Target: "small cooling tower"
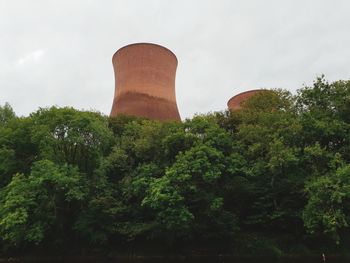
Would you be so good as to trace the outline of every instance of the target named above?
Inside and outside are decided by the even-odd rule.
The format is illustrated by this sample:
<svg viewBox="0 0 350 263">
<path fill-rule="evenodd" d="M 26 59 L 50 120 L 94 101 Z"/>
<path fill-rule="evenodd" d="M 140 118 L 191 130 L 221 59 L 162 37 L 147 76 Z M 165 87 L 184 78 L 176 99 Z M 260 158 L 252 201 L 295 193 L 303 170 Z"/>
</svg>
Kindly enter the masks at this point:
<svg viewBox="0 0 350 263">
<path fill-rule="evenodd" d="M 227 105 L 229 110 L 237 110 L 241 109 L 242 105 L 242 103 L 249 99 L 251 97 L 261 92 L 267 91 L 263 89 L 257 89 L 255 90 L 251 90 L 240 93 L 234 96 L 228 101 Z"/>
</svg>

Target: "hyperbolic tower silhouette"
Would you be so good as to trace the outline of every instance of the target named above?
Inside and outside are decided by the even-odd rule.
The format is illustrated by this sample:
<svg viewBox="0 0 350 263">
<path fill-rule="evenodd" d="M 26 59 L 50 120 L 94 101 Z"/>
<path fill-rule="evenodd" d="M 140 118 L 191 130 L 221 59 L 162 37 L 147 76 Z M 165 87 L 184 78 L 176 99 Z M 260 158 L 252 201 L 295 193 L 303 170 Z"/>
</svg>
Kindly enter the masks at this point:
<svg viewBox="0 0 350 263">
<path fill-rule="evenodd" d="M 119 114 L 133 115 L 158 120 L 180 120 L 176 99 L 175 90 L 175 80 L 177 64 L 177 59 L 174 53 L 162 46 L 156 44 L 146 43 L 135 43 L 121 48 L 114 54 L 112 60 L 114 69 L 115 81 L 115 93 L 111 112 L 110 116 L 115 116 Z"/>
<path fill-rule="evenodd" d="M 238 110 L 242 108 L 242 103 L 243 103 L 251 97 L 257 94 L 262 92 L 266 92 L 268 90 L 262 89 L 254 89 L 256 90 L 251 90 L 240 93 L 236 95 L 229 99 L 229 100 L 227 103 L 228 109 L 231 110 Z"/>
</svg>

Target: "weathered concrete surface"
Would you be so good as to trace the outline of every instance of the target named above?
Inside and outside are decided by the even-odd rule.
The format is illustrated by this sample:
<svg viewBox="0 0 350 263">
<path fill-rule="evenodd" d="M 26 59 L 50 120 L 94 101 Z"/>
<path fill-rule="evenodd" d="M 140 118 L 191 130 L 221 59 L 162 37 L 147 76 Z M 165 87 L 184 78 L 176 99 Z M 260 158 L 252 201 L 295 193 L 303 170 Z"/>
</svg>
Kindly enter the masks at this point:
<svg viewBox="0 0 350 263">
<path fill-rule="evenodd" d="M 138 116 L 158 120 L 180 120 L 180 117 L 177 106 L 175 92 L 175 80 L 177 64 L 177 58 L 171 51 L 164 47 L 155 44 L 145 43 L 139 43 L 126 46 L 118 50 L 114 55 L 112 59 L 115 77 L 115 94 L 110 116 L 115 116 L 119 114 L 124 114 Z"/>
<path fill-rule="evenodd" d="M 251 90 L 240 93 L 234 96 L 228 101 L 227 105 L 229 110 L 237 110 L 241 109 L 242 105 L 243 101 L 244 102 L 251 97 L 257 94 L 258 93 L 266 91 L 267 90 L 261 89 L 254 89 L 256 90 Z"/>
</svg>

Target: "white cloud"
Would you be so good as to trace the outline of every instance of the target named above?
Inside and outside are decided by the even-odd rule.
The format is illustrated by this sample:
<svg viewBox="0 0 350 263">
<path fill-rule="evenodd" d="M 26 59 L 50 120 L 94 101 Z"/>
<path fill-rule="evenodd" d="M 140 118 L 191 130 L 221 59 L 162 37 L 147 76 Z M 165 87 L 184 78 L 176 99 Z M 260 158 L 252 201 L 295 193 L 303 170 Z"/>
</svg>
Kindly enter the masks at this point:
<svg viewBox="0 0 350 263">
<path fill-rule="evenodd" d="M 45 55 L 45 51 L 41 49 L 39 49 L 25 55 L 25 56 L 19 58 L 16 62 L 16 64 L 21 65 L 29 63 L 36 63 Z"/>
</svg>

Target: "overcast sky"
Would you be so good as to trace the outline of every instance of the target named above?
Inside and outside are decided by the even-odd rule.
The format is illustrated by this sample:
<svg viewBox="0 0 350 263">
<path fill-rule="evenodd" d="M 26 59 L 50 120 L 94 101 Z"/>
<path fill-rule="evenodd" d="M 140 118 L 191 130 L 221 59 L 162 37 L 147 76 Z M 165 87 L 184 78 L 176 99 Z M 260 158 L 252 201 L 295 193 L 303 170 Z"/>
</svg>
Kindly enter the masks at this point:
<svg viewBox="0 0 350 263">
<path fill-rule="evenodd" d="M 294 92 L 305 84 L 310 85 L 317 75 L 325 74 L 329 81 L 350 78 L 350 0 L 122 0 L 0 0 L 0 104 L 10 103 L 18 115 L 27 115 L 41 107 L 54 105 L 97 110 L 109 115 L 114 93 L 114 79 L 111 58 L 115 51 L 124 45 L 137 42 L 151 42 L 165 46 L 175 53 L 179 61 L 176 80 L 177 102 L 182 118 L 191 117 L 196 113 L 203 113 L 225 109 L 228 98 L 242 91 L 259 88 L 284 88 Z"/>
</svg>

